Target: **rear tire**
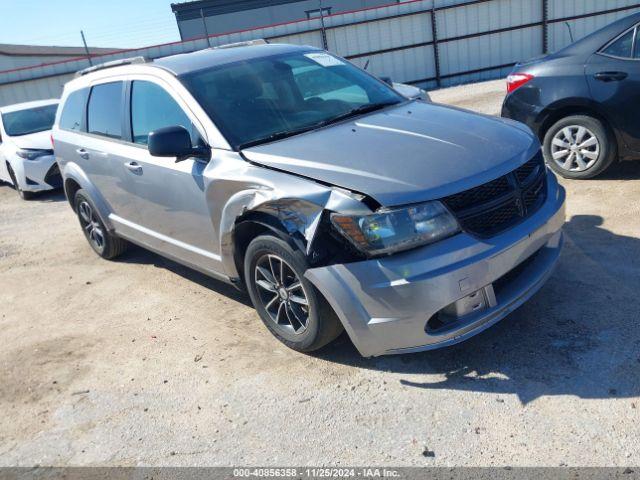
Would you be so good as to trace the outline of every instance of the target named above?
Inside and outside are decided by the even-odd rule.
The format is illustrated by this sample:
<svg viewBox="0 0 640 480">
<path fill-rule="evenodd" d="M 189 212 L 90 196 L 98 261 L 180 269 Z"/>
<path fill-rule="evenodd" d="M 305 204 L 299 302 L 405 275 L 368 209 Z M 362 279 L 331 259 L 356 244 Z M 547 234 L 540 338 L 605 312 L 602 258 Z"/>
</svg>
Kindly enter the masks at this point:
<svg viewBox="0 0 640 480">
<path fill-rule="evenodd" d="M 74 199 L 74 204 L 77 215 L 84 234 L 91 248 L 101 257 L 105 259 L 113 259 L 122 254 L 128 248 L 128 243 L 124 240 L 109 232 L 98 215 L 94 204 L 88 195 L 81 189 L 76 192 Z"/>
<path fill-rule="evenodd" d="M 245 283 L 254 307 L 265 325 L 276 338 L 291 349 L 302 352 L 310 352 L 321 348 L 339 336 L 343 328 L 336 314 L 327 302 L 311 283 L 303 276 L 308 267 L 304 254 L 292 248 L 287 242 L 270 235 L 263 235 L 254 239 L 246 249 L 244 264 L 244 275 Z"/>
<path fill-rule="evenodd" d="M 617 156 L 617 146 L 615 137 L 599 119 L 585 115 L 574 115 L 563 118 L 550 127 L 546 133 L 543 142 L 543 150 L 546 162 L 552 170 L 565 178 L 576 179 L 586 179 L 595 177 L 608 168 L 615 160 Z"/>
</svg>

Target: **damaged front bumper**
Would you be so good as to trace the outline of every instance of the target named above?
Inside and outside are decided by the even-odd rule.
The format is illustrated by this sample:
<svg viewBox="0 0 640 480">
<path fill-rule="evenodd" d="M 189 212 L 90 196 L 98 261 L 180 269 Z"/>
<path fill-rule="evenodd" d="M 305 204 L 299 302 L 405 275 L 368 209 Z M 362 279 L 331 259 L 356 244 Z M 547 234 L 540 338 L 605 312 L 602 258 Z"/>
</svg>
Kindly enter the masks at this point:
<svg viewBox="0 0 640 480">
<path fill-rule="evenodd" d="M 56 161 L 55 155 L 45 155 L 33 160 L 22 160 L 15 162 L 14 167 L 15 174 L 22 190 L 30 192 L 37 192 L 60 188 L 62 185 L 62 179 Z"/>
<path fill-rule="evenodd" d="M 483 241 L 463 233 L 432 245 L 387 257 L 352 263 L 326 266 L 308 270 L 306 276 L 326 298 L 338 315 L 358 351 L 366 357 L 428 350 L 455 344 L 481 332 L 509 314 L 532 296 L 546 281 L 558 260 L 563 242 L 561 229 L 565 219 L 565 192 L 553 176 L 548 175 L 548 200 L 536 213 L 512 229 L 491 239 Z"/>
</svg>

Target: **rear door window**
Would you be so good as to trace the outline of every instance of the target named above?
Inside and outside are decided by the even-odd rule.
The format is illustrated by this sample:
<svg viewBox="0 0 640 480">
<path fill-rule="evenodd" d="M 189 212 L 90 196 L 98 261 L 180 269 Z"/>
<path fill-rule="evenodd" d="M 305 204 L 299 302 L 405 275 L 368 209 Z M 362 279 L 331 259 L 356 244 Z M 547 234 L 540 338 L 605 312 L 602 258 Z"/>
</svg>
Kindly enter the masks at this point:
<svg viewBox="0 0 640 480">
<path fill-rule="evenodd" d="M 81 89 L 71 93 L 67 98 L 62 110 L 60 121 L 60 128 L 70 130 L 80 131 L 83 127 L 83 118 L 85 114 L 85 107 L 88 94 L 88 89 Z"/>
<path fill-rule="evenodd" d="M 89 99 L 87 119 L 87 132 L 115 139 L 122 139 L 122 98 L 123 82 L 113 82 L 97 85 L 92 87 Z"/>
<path fill-rule="evenodd" d="M 635 29 L 633 29 L 623 35 L 605 48 L 602 52 L 603 53 L 610 56 L 622 58 L 632 58 L 632 50 L 634 41 Z"/>
<path fill-rule="evenodd" d="M 158 84 L 146 81 L 133 81 L 131 96 L 131 113 L 132 135 L 134 143 L 147 145 L 149 132 L 165 127 L 174 126 L 184 126 L 191 134 L 193 143 L 197 144 L 195 131 L 189 118 L 183 110 L 166 90 Z"/>
</svg>

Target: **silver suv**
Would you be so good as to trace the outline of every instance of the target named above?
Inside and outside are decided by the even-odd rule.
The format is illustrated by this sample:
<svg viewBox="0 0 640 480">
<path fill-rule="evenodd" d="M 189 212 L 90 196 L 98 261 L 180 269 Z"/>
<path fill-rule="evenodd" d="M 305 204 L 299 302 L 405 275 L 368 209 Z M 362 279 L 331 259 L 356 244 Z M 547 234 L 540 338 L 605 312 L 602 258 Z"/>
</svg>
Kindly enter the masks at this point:
<svg viewBox="0 0 640 480">
<path fill-rule="evenodd" d="M 543 163 L 539 143 L 525 125 L 404 97 L 384 83 L 339 57 L 311 47 L 256 44 L 204 50 L 149 62 L 139 59 L 89 68 L 66 85 L 52 133 L 68 199 L 93 250 L 106 259 L 116 258 L 131 242 L 246 290 L 266 327 L 284 344 L 299 351 L 313 351 L 330 342 L 345 329 L 362 356 L 427 350 L 457 343 L 491 326 L 532 296 L 546 281 L 561 251 L 565 193 Z"/>
</svg>

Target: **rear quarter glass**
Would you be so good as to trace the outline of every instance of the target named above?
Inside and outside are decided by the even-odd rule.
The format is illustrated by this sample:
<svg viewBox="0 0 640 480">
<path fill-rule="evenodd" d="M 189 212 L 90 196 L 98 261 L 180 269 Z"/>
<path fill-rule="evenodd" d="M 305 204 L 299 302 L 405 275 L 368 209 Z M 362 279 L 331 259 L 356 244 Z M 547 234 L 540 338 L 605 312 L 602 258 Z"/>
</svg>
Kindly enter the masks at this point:
<svg viewBox="0 0 640 480">
<path fill-rule="evenodd" d="M 69 130 L 82 131 L 84 128 L 84 118 L 86 103 L 88 97 L 89 89 L 87 88 L 82 88 L 69 94 L 62 108 L 59 124 L 59 128 Z"/>
</svg>

